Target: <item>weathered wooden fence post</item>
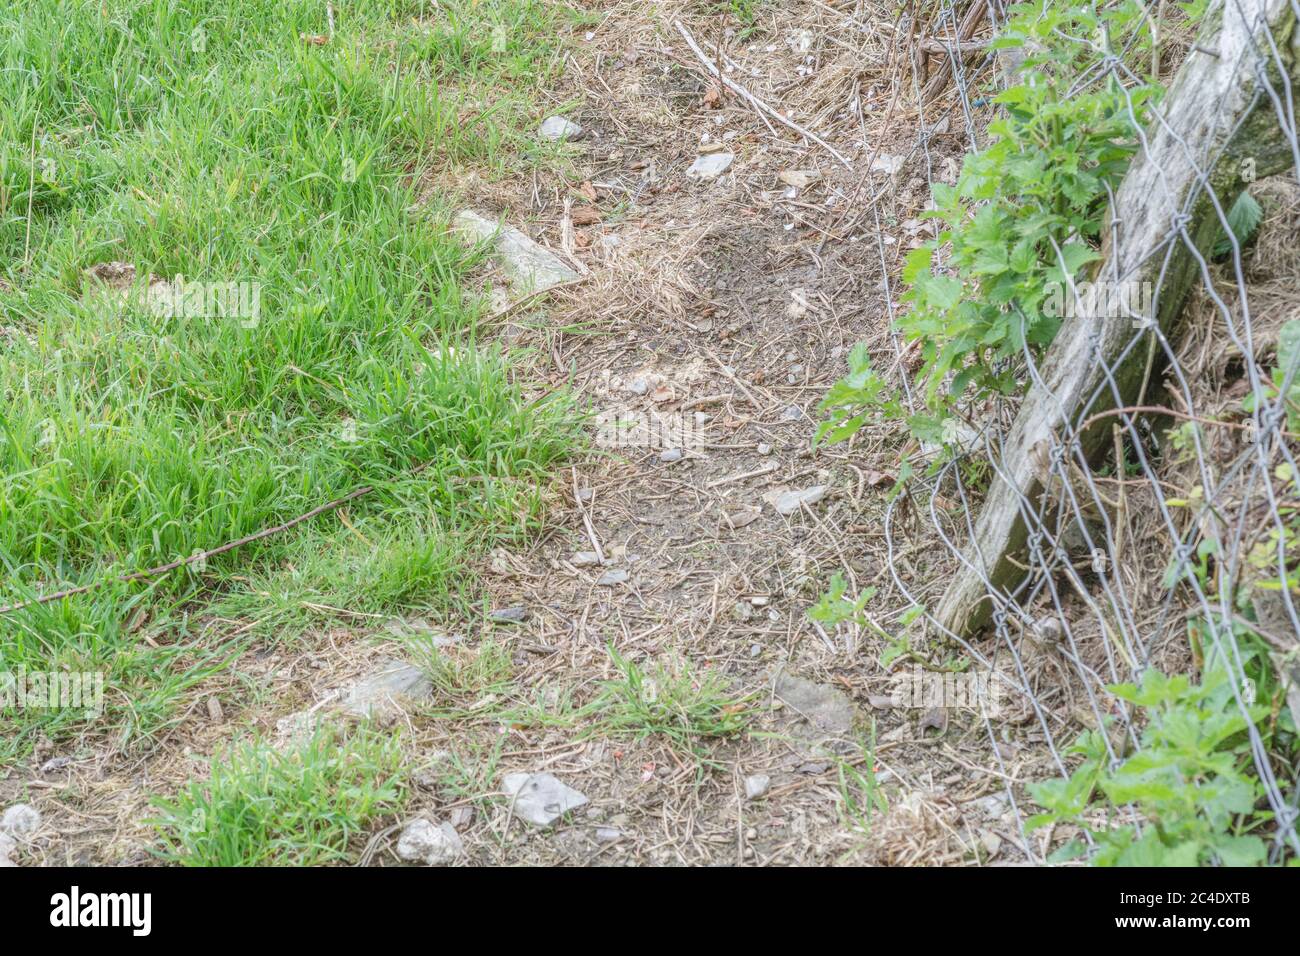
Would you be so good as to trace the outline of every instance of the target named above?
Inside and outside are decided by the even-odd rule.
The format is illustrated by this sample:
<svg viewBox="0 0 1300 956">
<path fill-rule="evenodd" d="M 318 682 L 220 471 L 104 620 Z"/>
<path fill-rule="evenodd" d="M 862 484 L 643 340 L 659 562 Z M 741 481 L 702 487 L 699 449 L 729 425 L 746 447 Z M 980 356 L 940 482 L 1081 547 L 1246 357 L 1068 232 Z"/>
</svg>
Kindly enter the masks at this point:
<svg viewBox="0 0 1300 956">
<path fill-rule="evenodd" d="M 1155 321 L 1173 338 L 1186 296 L 1200 267 L 1189 247 L 1207 254 L 1222 226 L 1210 196 L 1217 196 L 1224 213 L 1243 186 L 1243 175 L 1269 176 L 1295 164 L 1294 113 L 1288 114 L 1292 128 L 1287 130 L 1262 82 L 1266 76 L 1289 110 L 1291 84 L 1299 77 L 1300 41 L 1294 5 L 1288 0 L 1226 0 L 1210 12 L 1200 38 L 1180 70 L 1116 196 L 1097 280 L 1150 284 L 1157 292 Z M 1081 419 L 1116 405 L 1107 370 L 1123 403 L 1131 403 L 1141 386 L 1147 350 L 1135 349 L 1132 359 L 1119 360 L 1134 334 L 1132 319 L 1123 315 L 1104 318 L 1104 283 L 1099 281 L 1072 316 L 1067 317 L 1042 362 L 1040 382 L 1031 388 L 1006 439 L 1000 474 L 993 480 L 960 569 L 934 614 L 943 628 L 966 639 L 986 626 L 995 608 L 1024 577 L 1024 553 L 1035 508 L 1045 491 L 1034 449 L 1064 445 L 1067 453 L 1094 462 L 1105 450 L 1110 429 L 1104 423 L 1083 434 L 1072 434 Z"/>
</svg>

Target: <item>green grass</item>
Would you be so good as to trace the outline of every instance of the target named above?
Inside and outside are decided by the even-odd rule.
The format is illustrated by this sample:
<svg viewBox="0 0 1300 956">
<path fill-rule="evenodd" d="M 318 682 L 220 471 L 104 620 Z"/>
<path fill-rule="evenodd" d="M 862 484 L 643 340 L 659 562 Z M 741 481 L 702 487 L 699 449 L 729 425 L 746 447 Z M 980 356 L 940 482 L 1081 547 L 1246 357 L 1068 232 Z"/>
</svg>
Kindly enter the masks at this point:
<svg viewBox="0 0 1300 956">
<path fill-rule="evenodd" d="M 239 647 L 213 643 L 213 620 L 246 627 L 243 638 L 286 639 L 335 617 L 329 606 L 364 613 L 451 611 L 461 598 L 467 557 L 535 529 L 549 466 L 569 450 L 574 432 L 564 400 L 530 404 L 511 375 L 512 358 L 479 341 L 480 306 L 459 284 L 474 260 L 445 230 L 447 209 L 417 201 L 424 172 L 467 166 L 504 176 L 551 155 L 531 141 L 538 114 L 528 95 L 556 69 L 562 7 L 543 0 L 385 0 L 336 4 L 336 36 L 323 46 L 299 37 L 328 32 L 324 3 L 308 0 L 31 0 L 0 9 L 0 359 L 0 604 L 161 564 L 277 524 L 367 483 L 377 491 L 334 514 L 146 585 L 111 585 L 84 596 L 0 616 L 0 669 L 105 671 L 109 725 L 125 742 L 155 734 L 176 716 L 176 697 Z M 260 287 L 259 319 L 158 317 L 143 304 L 86 295 L 85 269 L 110 260 L 130 262 L 142 274 L 204 282 L 252 282 Z M 71 715 L 26 711 L 0 733 L 0 764 L 29 748 L 36 734 L 77 731 Z"/>
<path fill-rule="evenodd" d="M 600 692 L 589 708 L 599 732 L 609 736 L 625 736 L 640 740 L 654 736 L 665 738 L 684 752 L 701 756 L 700 740 L 734 736 L 746 729 L 752 715 L 745 699 L 732 697 L 727 679 L 713 672 L 697 672 L 685 659 L 670 666 L 658 663 L 649 671 L 622 656 L 611 645 L 609 652 L 618 675 L 616 679 L 604 682 Z"/>
<path fill-rule="evenodd" d="M 450 707 L 461 710 L 474 707 L 488 697 L 503 694 L 513 689 L 512 678 L 514 669 L 508 648 L 492 639 L 485 639 L 475 647 L 454 646 L 442 648 L 435 645 L 426 637 L 417 636 L 409 639 L 408 644 L 412 658 L 428 677 L 433 685 L 434 697 L 441 707 Z"/>
<path fill-rule="evenodd" d="M 868 738 L 858 740 L 858 755 L 851 757 L 836 755 L 833 759 L 837 774 L 841 821 L 847 826 L 856 828 L 865 833 L 870 832 L 873 816 L 888 813 L 889 805 L 876 777 L 875 753 L 876 749 L 876 728 L 873 720 Z"/>
<path fill-rule="evenodd" d="M 513 682 L 514 670 L 508 647 L 490 638 L 474 647 L 437 648 L 418 635 L 408 639 L 408 653 L 433 681 L 438 716 L 471 718 L 482 726 L 581 730 L 582 736 L 635 739 L 661 738 L 704 764 L 707 741 L 739 735 L 749 727 L 753 714 L 749 695 L 736 696 L 727 678 L 706 668 L 697 668 L 684 658 L 653 662 L 647 667 L 625 657 L 612 646 L 607 647 L 616 677 L 593 682 L 592 688 L 543 684 L 526 694 Z"/>
<path fill-rule="evenodd" d="M 193 781 L 176 799 L 156 801 L 160 817 L 154 822 L 160 838 L 159 855 L 166 863 L 194 866 L 304 866 L 326 864 L 347 859 L 350 841 L 377 819 L 401 811 L 407 795 L 401 780 L 401 753 L 395 737 L 362 730 L 347 739 L 326 728 L 296 748 L 281 752 L 261 742 L 246 743 L 212 760 L 209 779 Z"/>
<path fill-rule="evenodd" d="M 466 740 L 457 751 L 450 751 L 441 757 L 434 770 L 440 797 L 447 803 L 469 802 L 489 813 L 494 804 L 504 800 L 499 794 L 499 767 L 506 740 L 504 735 L 494 734 L 489 742 Z"/>
</svg>

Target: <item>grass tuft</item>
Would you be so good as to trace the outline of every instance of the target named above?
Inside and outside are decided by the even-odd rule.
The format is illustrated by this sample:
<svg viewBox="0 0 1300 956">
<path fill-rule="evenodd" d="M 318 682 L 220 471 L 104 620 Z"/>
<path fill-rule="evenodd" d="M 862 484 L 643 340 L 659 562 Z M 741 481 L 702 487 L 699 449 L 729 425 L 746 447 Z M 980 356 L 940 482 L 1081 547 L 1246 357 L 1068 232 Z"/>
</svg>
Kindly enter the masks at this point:
<svg viewBox="0 0 1300 956">
<path fill-rule="evenodd" d="M 735 736 L 747 727 L 752 715 L 746 699 L 730 696 L 728 680 L 715 673 L 698 673 L 685 659 L 670 667 L 658 662 L 650 672 L 622 656 L 610 645 L 609 654 L 620 677 L 603 683 L 600 693 L 590 707 L 600 731 L 611 736 L 629 736 L 639 740 L 654 736 L 664 737 L 684 751 L 699 755 L 699 740 Z"/>
<path fill-rule="evenodd" d="M 194 782 L 175 799 L 156 801 L 161 814 L 155 824 L 162 842 L 159 854 L 165 862 L 191 866 L 308 866 L 347 860 L 350 841 L 378 818 L 400 811 L 407 796 L 401 782 L 401 756 L 396 738 L 363 730 L 346 739 L 336 730 L 323 729 L 297 748 L 281 752 L 260 741 L 244 744 L 213 760 L 209 779 Z"/>
</svg>

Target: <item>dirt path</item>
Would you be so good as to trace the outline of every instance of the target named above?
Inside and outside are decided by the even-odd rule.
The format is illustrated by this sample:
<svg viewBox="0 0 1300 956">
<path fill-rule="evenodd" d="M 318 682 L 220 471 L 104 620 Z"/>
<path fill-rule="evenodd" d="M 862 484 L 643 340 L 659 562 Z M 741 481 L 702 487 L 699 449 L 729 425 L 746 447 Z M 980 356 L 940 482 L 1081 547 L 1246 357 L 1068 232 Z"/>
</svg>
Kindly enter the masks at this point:
<svg viewBox="0 0 1300 956">
<path fill-rule="evenodd" d="M 880 553 L 880 514 L 899 459 L 889 447 L 812 450 L 820 402 L 856 341 L 887 343 L 890 316 L 880 276 L 883 252 L 892 283 L 926 193 L 923 156 L 906 157 L 917 131 L 881 122 L 891 94 L 883 74 L 860 68 L 887 54 L 888 44 L 822 12 L 783 10 L 742 40 L 731 18 L 686 20 L 699 45 L 733 63 L 732 75 L 833 138 L 867 176 L 842 168 L 828 151 L 769 125 L 740 95 L 714 87 L 676 25 L 680 10 L 626 4 L 605 11 L 608 18 L 581 42 L 557 101 L 580 97 L 573 181 L 538 184 L 507 213 L 530 220 L 534 237 L 582 262 L 590 276 L 535 320 L 515 320 L 504 334 L 549 356 L 554 382 L 570 380 L 597 417 L 599 454 L 574 469 L 553 533 L 528 553 L 500 554 L 488 571 L 498 603 L 532 609 L 525 631 L 538 686 L 576 690 L 611 675 L 608 645 L 635 661 L 682 662 L 724 678 L 754 705 L 751 734 L 707 747 L 707 771 L 664 744 L 573 744 L 571 731 L 534 737 L 526 769 L 547 768 L 592 798 L 592 807 L 559 834 L 522 834 L 501 859 L 770 864 L 849 860 L 953 862 L 987 857 L 1014 835 L 1000 781 L 962 765 L 961 749 L 984 746 L 982 727 L 949 727 L 943 739 L 920 739 L 917 713 L 890 707 L 891 678 L 878 665 L 883 639 L 852 625 L 830 633 L 806 616 L 836 571 L 846 573 L 852 589 L 890 586 Z M 616 424 L 665 421 L 688 436 L 618 446 Z M 887 195 L 883 243 L 859 201 L 841 222 L 851 196 Z M 698 156 L 734 156 L 722 177 L 700 181 L 687 172 Z M 874 773 L 893 809 L 883 818 L 863 775 L 875 725 Z M 905 557 L 924 575 L 925 553 Z M 959 156 L 961 143 L 931 143 Z"/>
</svg>

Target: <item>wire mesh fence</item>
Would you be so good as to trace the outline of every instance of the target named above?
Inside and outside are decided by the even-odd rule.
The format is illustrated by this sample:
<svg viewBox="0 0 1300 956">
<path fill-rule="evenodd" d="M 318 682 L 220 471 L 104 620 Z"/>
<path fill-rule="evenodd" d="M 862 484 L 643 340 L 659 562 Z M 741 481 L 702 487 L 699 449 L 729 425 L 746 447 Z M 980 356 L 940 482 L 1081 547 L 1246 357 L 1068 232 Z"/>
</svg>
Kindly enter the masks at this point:
<svg viewBox="0 0 1300 956">
<path fill-rule="evenodd" d="M 1147 717 L 1120 685 L 1140 685 L 1148 670 L 1197 676 L 1212 666 L 1222 670 L 1259 785 L 1257 808 L 1272 812 L 1266 840 L 1271 863 L 1299 849 L 1296 773 L 1271 738 L 1282 709 L 1300 702 L 1294 681 L 1300 633 L 1297 599 L 1297 384 L 1300 265 L 1293 222 L 1300 157 L 1294 102 L 1297 3 L 1231 0 L 1206 12 L 1198 30 L 1168 55 L 1169 93 L 1147 111 L 1136 93 L 1150 81 L 1132 71 L 1130 51 L 1105 34 L 1062 38 L 1091 52 L 1068 96 L 1103 87 L 1118 91 L 1135 149 L 1123 182 L 1109 187 L 1097 266 L 1086 282 L 1066 268 L 1053 300 L 1007 308 L 1020 326 L 1021 354 L 1002 363 L 1021 384 L 1016 394 L 959 405 L 945 439 L 950 453 L 890 503 L 884 520 L 893 584 L 917 607 L 930 632 L 955 642 L 1028 710 L 1062 779 L 1079 765 L 1069 751 L 1081 728 L 1095 730 L 1110 768 L 1143 751 Z M 935 130 L 960 124 L 970 153 L 988 146 L 998 91 L 1017 79 L 1015 53 L 992 44 L 1012 13 L 995 0 L 944 1 L 932 15 L 929 42 L 952 78 L 941 98 L 919 60 L 935 58 L 916 41 L 910 91 L 923 111 L 917 143 L 934 187 L 943 181 L 930 147 Z M 915 524 L 940 540 L 954 570 L 945 607 L 937 607 L 895 561 Z M 991 772 L 1003 777 L 1029 859 L 1046 860 L 1053 847 L 1024 825 L 1037 809 L 1000 757 L 997 717 L 985 713 Z M 909 343 L 894 333 L 892 363 L 908 411 L 925 405 L 908 370 Z M 1029 309 L 1059 315 L 1061 329 L 1048 349 L 1028 344 Z M 905 310 L 889 268 L 879 207 L 873 210 L 891 321 Z M 1120 799 L 1114 819 L 1139 833 L 1156 825 Z M 1240 208 L 1261 201 L 1269 211 L 1253 234 Z M 985 534 L 999 508 L 1008 531 L 1003 540 Z M 1165 5 L 1150 3 L 1141 10 L 1155 32 Z M 1066 395 L 1054 387 L 1071 375 L 1089 386 Z M 968 595 L 952 597 L 962 577 L 975 581 Z M 1199 68 L 1230 84 L 1222 96 Z M 1278 681 L 1262 692 L 1259 664 Z M 959 626 L 973 615 L 984 627 Z M 913 34 L 925 33 L 918 13 Z"/>
</svg>

